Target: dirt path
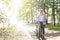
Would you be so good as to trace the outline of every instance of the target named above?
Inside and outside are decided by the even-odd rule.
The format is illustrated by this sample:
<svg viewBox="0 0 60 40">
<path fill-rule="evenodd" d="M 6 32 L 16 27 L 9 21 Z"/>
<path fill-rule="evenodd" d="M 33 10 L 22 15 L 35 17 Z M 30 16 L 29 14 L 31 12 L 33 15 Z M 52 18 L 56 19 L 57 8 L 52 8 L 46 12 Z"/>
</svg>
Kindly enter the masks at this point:
<svg viewBox="0 0 60 40">
<path fill-rule="evenodd" d="M 60 40 L 60 32 L 52 30 L 50 30 L 47 28 L 45 28 L 45 36 L 46 40 Z M 25 28 L 30 34 L 31 36 L 32 34 L 33 39 L 37 40 L 36 39 L 36 38 L 35 34 L 36 36 L 35 31 L 36 28 L 32 26 L 26 26 Z"/>
<path fill-rule="evenodd" d="M 28 25 L 22 22 L 17 23 L 20 25 L 16 27 L 16 29 L 18 32 L 17 33 L 21 33 L 20 30 L 24 33 L 22 33 L 23 35 L 22 34 L 23 38 L 21 37 L 17 38 L 17 39 L 21 38 L 23 40 L 37 40 L 35 32 L 36 28 L 36 27 L 32 25 Z M 60 32 L 52 30 L 50 30 L 46 28 L 45 29 L 45 36 L 46 40 L 60 40 Z M 21 28 L 22 28 L 22 29 L 21 30 Z M 19 35 L 20 34 L 18 34 L 18 35 Z M 24 35 L 25 35 L 25 36 L 24 37 Z"/>
</svg>

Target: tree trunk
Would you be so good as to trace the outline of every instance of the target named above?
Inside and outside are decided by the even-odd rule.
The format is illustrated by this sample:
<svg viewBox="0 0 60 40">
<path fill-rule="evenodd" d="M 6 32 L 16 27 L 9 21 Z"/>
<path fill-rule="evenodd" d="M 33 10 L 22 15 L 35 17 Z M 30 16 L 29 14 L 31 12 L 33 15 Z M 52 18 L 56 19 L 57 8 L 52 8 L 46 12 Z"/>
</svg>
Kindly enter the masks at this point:
<svg viewBox="0 0 60 40">
<path fill-rule="evenodd" d="M 55 4 L 54 6 L 55 3 L 54 0 L 53 0 L 52 11 L 53 23 L 55 27 L 55 12 L 54 8 Z"/>
</svg>

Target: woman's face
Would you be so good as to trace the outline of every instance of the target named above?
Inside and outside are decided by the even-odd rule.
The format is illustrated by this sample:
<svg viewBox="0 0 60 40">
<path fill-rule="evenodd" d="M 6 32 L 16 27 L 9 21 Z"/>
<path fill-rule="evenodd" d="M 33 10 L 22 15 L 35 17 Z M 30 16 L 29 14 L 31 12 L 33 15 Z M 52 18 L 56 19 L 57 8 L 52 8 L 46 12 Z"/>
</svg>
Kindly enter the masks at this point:
<svg viewBox="0 0 60 40">
<path fill-rule="evenodd" d="M 43 15 L 43 11 L 41 9 L 40 11 L 40 15 Z"/>
</svg>

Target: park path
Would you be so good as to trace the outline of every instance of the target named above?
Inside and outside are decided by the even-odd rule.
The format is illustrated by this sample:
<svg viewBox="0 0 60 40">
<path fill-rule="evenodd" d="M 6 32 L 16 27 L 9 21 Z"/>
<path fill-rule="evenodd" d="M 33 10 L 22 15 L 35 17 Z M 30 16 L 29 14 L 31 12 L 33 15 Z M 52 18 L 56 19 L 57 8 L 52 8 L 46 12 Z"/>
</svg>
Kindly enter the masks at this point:
<svg viewBox="0 0 60 40">
<path fill-rule="evenodd" d="M 45 36 L 46 40 L 60 40 L 60 32 L 58 31 L 50 30 L 47 28 L 45 28 Z M 36 27 L 35 27 L 31 25 L 29 26 L 24 27 L 26 28 L 26 30 L 31 34 L 29 35 L 33 35 L 31 36 L 36 40 L 35 36 L 36 34 L 35 33 Z"/>
<path fill-rule="evenodd" d="M 35 34 L 36 32 L 35 31 L 36 30 L 36 27 L 34 25 L 26 24 L 26 23 L 22 22 L 19 23 L 20 24 L 19 26 L 21 26 L 19 27 L 17 26 L 15 30 L 18 31 L 17 33 L 21 33 L 21 31 L 23 32 L 23 35 L 26 35 L 22 37 L 25 37 L 25 39 L 24 40 L 26 39 L 26 40 L 37 40 L 37 38 L 36 38 L 36 34 Z M 59 31 L 50 30 L 48 28 L 45 28 L 45 38 L 46 38 L 46 40 L 60 40 L 60 32 Z M 21 30 L 21 27 L 22 27 L 22 30 Z M 20 23 L 21 23 L 21 24 Z M 19 38 L 20 38 L 20 37 Z"/>
</svg>

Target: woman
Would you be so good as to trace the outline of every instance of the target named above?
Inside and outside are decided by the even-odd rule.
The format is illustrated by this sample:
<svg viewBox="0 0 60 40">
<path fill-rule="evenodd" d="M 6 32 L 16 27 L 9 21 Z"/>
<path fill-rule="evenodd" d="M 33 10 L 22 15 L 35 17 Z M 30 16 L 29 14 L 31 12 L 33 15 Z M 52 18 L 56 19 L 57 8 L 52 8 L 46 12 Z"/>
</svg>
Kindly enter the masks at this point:
<svg viewBox="0 0 60 40">
<path fill-rule="evenodd" d="M 42 35 L 41 36 L 43 40 L 44 38 L 44 36 L 45 30 L 44 30 L 46 22 L 46 16 L 43 10 L 41 9 L 39 12 L 39 14 L 37 18 L 37 19 L 40 24 L 40 28 L 42 31 Z"/>
</svg>

